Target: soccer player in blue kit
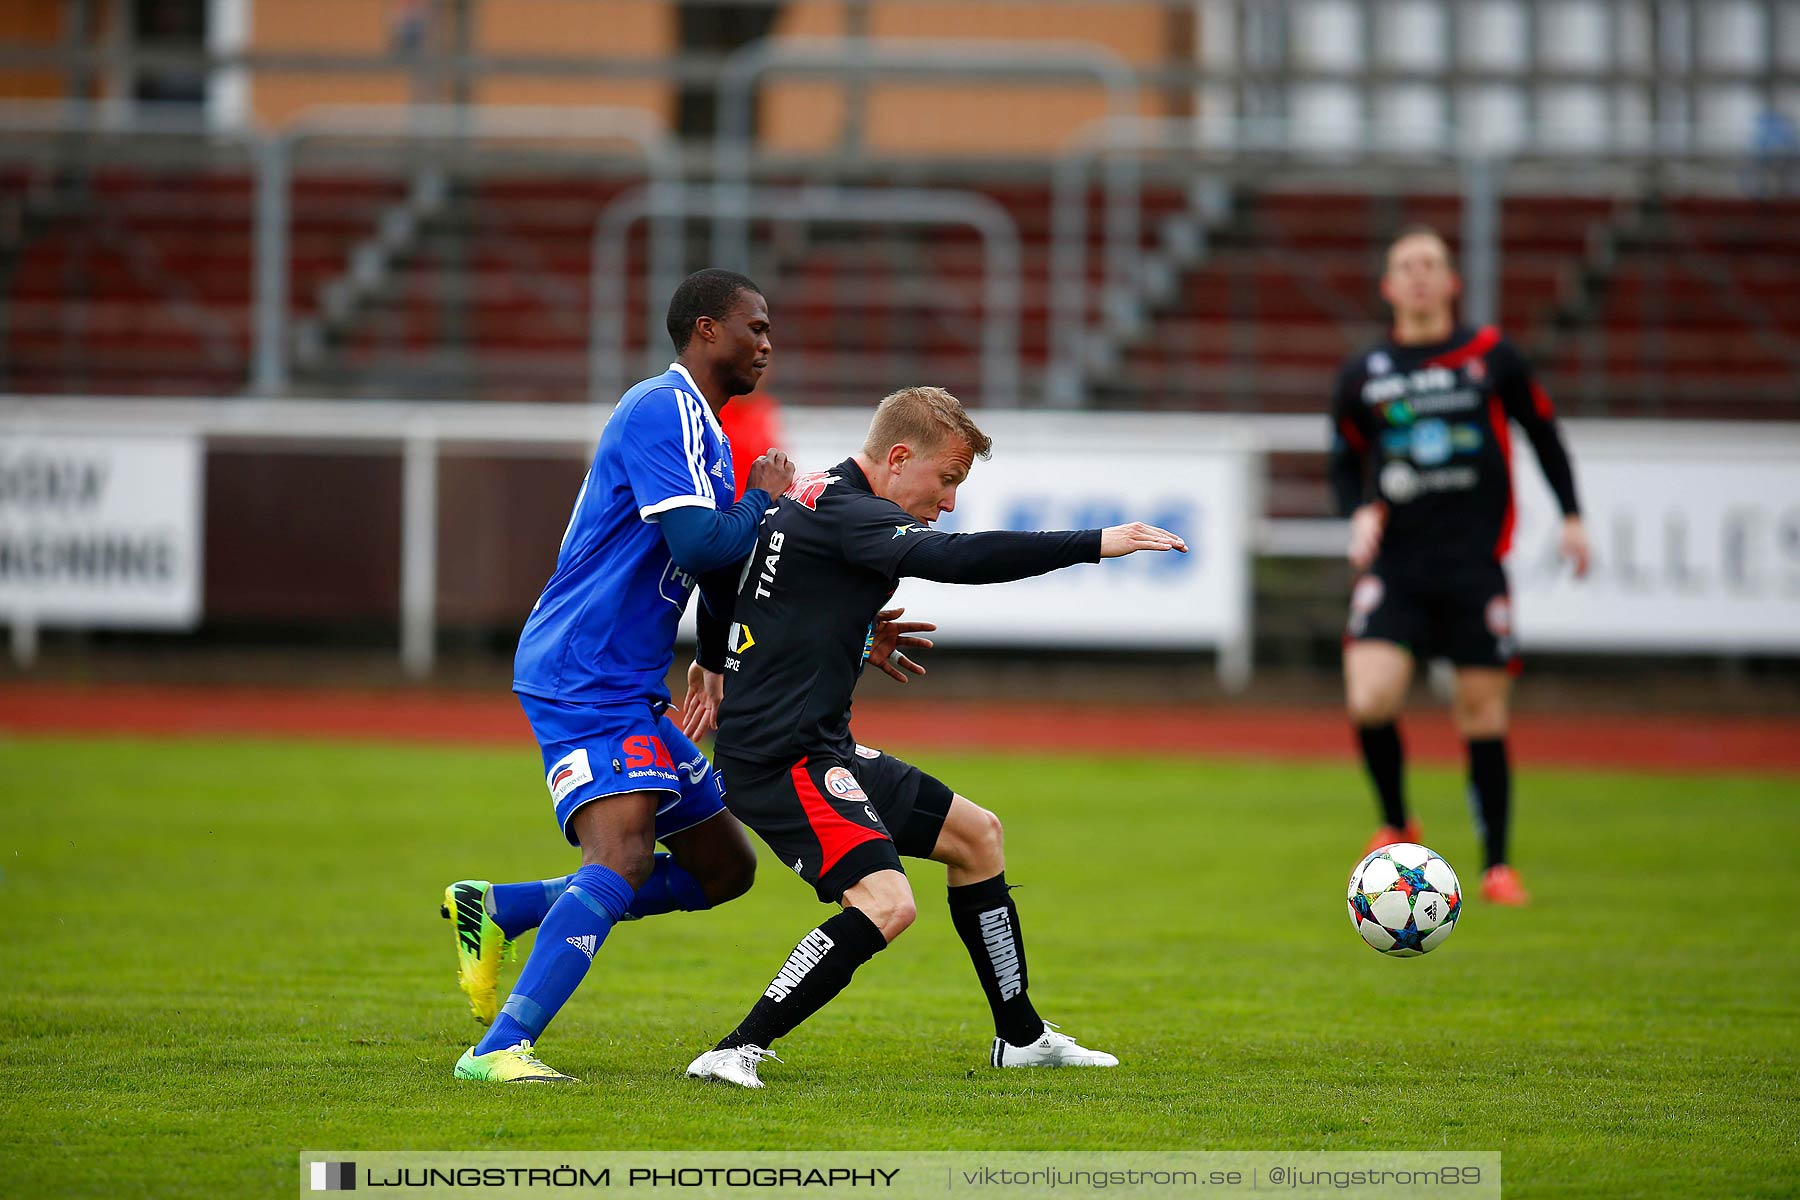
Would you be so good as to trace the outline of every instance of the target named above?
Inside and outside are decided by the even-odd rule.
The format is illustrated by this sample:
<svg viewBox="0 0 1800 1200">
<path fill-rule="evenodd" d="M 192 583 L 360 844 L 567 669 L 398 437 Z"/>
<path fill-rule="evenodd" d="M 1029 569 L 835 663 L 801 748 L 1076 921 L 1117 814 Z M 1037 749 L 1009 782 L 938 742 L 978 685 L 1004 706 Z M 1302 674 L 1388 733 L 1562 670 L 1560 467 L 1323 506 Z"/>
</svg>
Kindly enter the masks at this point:
<svg viewBox="0 0 1800 1200">
<path fill-rule="evenodd" d="M 754 877 L 755 854 L 740 824 L 723 808 L 719 777 L 672 716 L 667 683 L 677 626 L 697 585 L 702 593 L 700 622 L 729 611 L 738 566 L 753 548 L 763 514 L 795 474 L 785 455 L 772 449 L 753 464 L 742 500 L 723 508 L 735 490 L 730 449 L 716 418 L 729 399 L 753 391 L 771 356 L 769 314 L 759 287 L 741 274 L 705 269 L 686 278 L 670 301 L 667 325 L 679 357 L 663 375 L 636 384 L 619 402 L 604 429 L 563 539 L 555 569 L 521 633 L 513 685 L 541 749 L 551 803 L 562 834 L 581 851 L 581 867 L 566 877 L 514 884 L 461 880 L 446 888 L 443 912 L 457 927 L 460 983 L 487 1032 L 455 1065 L 456 1078 L 496 1082 L 573 1080 L 537 1059 L 533 1046 L 575 990 L 613 926 L 622 920 L 676 910 L 704 909 L 744 894 Z M 707 728 L 722 693 L 722 677 L 693 664 L 683 726 Z M 533 928 L 540 930 L 509 999 L 495 1010 L 498 963 L 510 941 Z"/>
</svg>

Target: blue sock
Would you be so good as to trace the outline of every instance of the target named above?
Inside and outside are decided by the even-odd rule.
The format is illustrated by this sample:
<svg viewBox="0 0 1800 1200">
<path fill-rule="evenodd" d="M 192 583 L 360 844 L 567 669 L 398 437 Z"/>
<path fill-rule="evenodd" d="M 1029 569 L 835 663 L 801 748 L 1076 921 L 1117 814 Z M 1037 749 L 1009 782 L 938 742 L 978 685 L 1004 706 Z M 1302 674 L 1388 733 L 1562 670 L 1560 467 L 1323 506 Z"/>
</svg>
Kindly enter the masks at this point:
<svg viewBox="0 0 1800 1200">
<path fill-rule="evenodd" d="M 517 884 L 498 884 L 490 887 L 487 902 L 489 913 L 509 940 L 541 925 L 551 907 L 573 879 L 573 875 Z M 634 895 L 625 919 L 635 919 L 675 911 L 704 911 L 712 906 L 703 888 L 691 874 L 676 864 L 670 854 L 661 852 L 655 854 L 652 874 Z"/>
<path fill-rule="evenodd" d="M 492 1026 L 474 1050 L 479 1055 L 537 1039 L 586 975 L 593 955 L 631 903 L 633 891 L 625 878 L 602 865 L 590 864 L 575 873 L 563 895 L 552 904 L 515 987 Z"/>
<path fill-rule="evenodd" d="M 698 881 L 687 871 L 675 863 L 671 855 L 657 852 L 651 875 L 634 895 L 628 911 L 629 918 L 640 918 L 675 911 L 700 911 L 711 908 L 711 903 Z"/>
<path fill-rule="evenodd" d="M 573 874 L 534 882 L 493 885 L 487 893 L 487 906 L 490 915 L 510 940 L 542 924 L 551 907 L 574 879 Z"/>
</svg>

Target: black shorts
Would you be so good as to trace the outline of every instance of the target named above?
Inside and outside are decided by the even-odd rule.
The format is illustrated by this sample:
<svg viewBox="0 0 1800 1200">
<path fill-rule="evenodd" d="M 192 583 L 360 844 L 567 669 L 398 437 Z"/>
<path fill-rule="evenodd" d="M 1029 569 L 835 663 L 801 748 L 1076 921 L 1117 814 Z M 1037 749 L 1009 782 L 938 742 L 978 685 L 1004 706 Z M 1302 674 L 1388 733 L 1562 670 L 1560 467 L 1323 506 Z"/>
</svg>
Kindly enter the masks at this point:
<svg viewBox="0 0 1800 1200">
<path fill-rule="evenodd" d="M 884 869 L 903 870 L 899 856 L 925 858 L 933 851 L 954 795 L 946 785 L 910 764 L 867 747 L 857 746 L 851 760 L 816 755 L 785 766 L 756 763 L 716 754 L 713 767 L 723 776 L 726 808 L 767 843 L 788 867 L 813 886 L 822 902 L 837 903 L 845 891 L 870 874 Z"/>
<path fill-rule="evenodd" d="M 1417 659 L 1444 658 L 1458 666 L 1499 668 L 1516 671 L 1518 666 L 1507 577 L 1500 563 L 1479 563 L 1433 572 L 1379 564 L 1358 579 L 1353 588 L 1345 641 L 1378 640 L 1393 642 L 1409 650 Z"/>
</svg>

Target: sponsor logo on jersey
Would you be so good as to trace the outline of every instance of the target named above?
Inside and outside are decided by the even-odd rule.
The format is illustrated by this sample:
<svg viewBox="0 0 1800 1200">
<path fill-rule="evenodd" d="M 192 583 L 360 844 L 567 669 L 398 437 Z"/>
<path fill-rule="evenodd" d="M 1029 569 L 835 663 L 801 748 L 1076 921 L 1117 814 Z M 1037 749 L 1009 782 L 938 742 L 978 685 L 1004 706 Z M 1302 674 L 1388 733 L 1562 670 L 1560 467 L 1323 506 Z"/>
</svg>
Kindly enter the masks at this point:
<svg viewBox="0 0 1800 1200">
<path fill-rule="evenodd" d="M 817 501 L 829 485 L 840 481 L 839 477 L 827 472 L 815 472 L 797 476 L 783 496 L 794 500 L 810 510 L 816 510 Z"/>
<path fill-rule="evenodd" d="M 735 655 L 740 655 L 756 644 L 748 627 L 735 621 L 730 628 L 728 636 L 728 650 Z"/>
<path fill-rule="evenodd" d="M 785 533 L 779 529 L 770 533 L 768 544 L 768 553 L 762 557 L 754 594 L 758 598 L 765 598 L 771 595 L 770 587 L 774 584 L 779 567 L 782 552 L 785 546 Z M 759 565 L 755 555 L 745 565 L 745 576 Z M 744 583 L 740 579 L 740 591 Z"/>
<path fill-rule="evenodd" d="M 1411 430 L 1411 456 L 1419 466 L 1437 466 L 1448 460 L 1454 454 L 1450 429 L 1442 420 L 1436 418 L 1419 421 Z"/>
<path fill-rule="evenodd" d="M 895 525 L 891 539 L 903 537 L 908 533 L 921 530 L 923 527 L 916 524 Z"/>
<path fill-rule="evenodd" d="M 1370 353 L 1365 360 L 1365 366 L 1368 374 L 1372 376 L 1380 376 L 1389 373 L 1394 368 L 1391 356 L 1384 351 L 1377 350 Z"/>
<path fill-rule="evenodd" d="M 846 767 L 834 766 L 827 771 L 824 777 L 826 788 L 833 795 L 844 800 L 867 801 L 867 796 L 854 776 Z"/>
<path fill-rule="evenodd" d="M 1379 476 L 1379 487 L 1382 495 L 1391 502 L 1398 504 L 1408 503 L 1419 495 L 1420 487 L 1418 472 L 1409 465 L 1401 462 L 1391 462 L 1383 468 Z"/>
<path fill-rule="evenodd" d="M 1409 372 L 1375 377 L 1366 380 L 1361 390 L 1361 399 L 1366 405 L 1382 408 L 1384 416 L 1391 425 L 1405 425 L 1419 415 L 1478 408 L 1482 400 L 1477 387 L 1467 386 L 1475 380 L 1460 378 L 1456 370 L 1440 366 L 1430 366 Z"/>
<path fill-rule="evenodd" d="M 710 474 L 722 480 L 723 478 L 723 460 L 719 460 L 714 462 L 710 470 Z"/>
<path fill-rule="evenodd" d="M 1453 454 L 1478 453 L 1485 442 L 1479 426 L 1467 423 L 1450 424 L 1434 418 L 1421 421 L 1415 426 L 1390 429 L 1382 434 L 1382 447 L 1386 457 L 1410 457 L 1420 465 L 1437 465 Z"/>
<path fill-rule="evenodd" d="M 859 757 L 872 760 L 880 757 L 882 752 L 876 749 L 859 744 L 855 745 L 855 754 Z"/>
<path fill-rule="evenodd" d="M 1464 375 L 1470 383 L 1479 385 L 1485 382 L 1487 378 L 1487 370 L 1484 360 L 1478 357 L 1469 361 L 1464 367 Z"/>
<path fill-rule="evenodd" d="M 685 610 L 696 582 L 694 577 L 683 571 L 672 560 L 659 581 L 658 594 L 669 603 L 680 609 Z"/>
<path fill-rule="evenodd" d="M 1422 415 L 1472 410 L 1478 408 L 1481 402 L 1480 392 L 1467 388 L 1460 388 L 1445 393 L 1420 396 L 1410 401 L 1408 406 L 1411 419 Z"/>
<path fill-rule="evenodd" d="M 574 789 L 594 779 L 586 748 L 577 748 L 556 762 L 546 776 L 546 781 L 553 804 L 557 804 Z"/>
</svg>

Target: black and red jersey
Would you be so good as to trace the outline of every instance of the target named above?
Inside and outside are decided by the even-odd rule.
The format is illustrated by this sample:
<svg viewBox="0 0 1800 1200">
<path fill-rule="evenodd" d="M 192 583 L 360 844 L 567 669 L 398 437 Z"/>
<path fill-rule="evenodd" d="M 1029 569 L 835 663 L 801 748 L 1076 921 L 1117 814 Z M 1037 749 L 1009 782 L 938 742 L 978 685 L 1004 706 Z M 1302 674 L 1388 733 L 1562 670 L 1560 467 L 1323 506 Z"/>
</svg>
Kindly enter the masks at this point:
<svg viewBox="0 0 1800 1200">
<path fill-rule="evenodd" d="M 756 763 L 789 764 L 811 754 L 851 760 L 856 747 L 848 728 L 853 690 L 861 674 L 878 612 L 892 596 L 901 576 L 973 585 L 1019 579 L 1100 558 L 1101 531 L 948 533 L 934 529 L 874 492 L 854 458 L 825 471 L 799 476 L 765 516 L 756 546 L 739 582 L 724 651 L 725 684 L 715 743 L 717 753 Z"/>
<path fill-rule="evenodd" d="M 1368 502 L 1382 500 L 1389 511 L 1378 560 L 1385 565 L 1453 566 L 1474 561 L 1497 561 L 1509 551 L 1513 522 L 1510 422 L 1523 428 L 1565 515 L 1579 512 L 1571 466 L 1558 432 L 1549 396 L 1533 377 L 1522 355 L 1492 325 L 1476 329 L 1458 326 L 1443 343 L 1404 346 L 1390 339 L 1348 361 L 1339 374 L 1332 404 L 1333 437 L 1330 472 L 1339 511 L 1345 514 Z"/>
</svg>

